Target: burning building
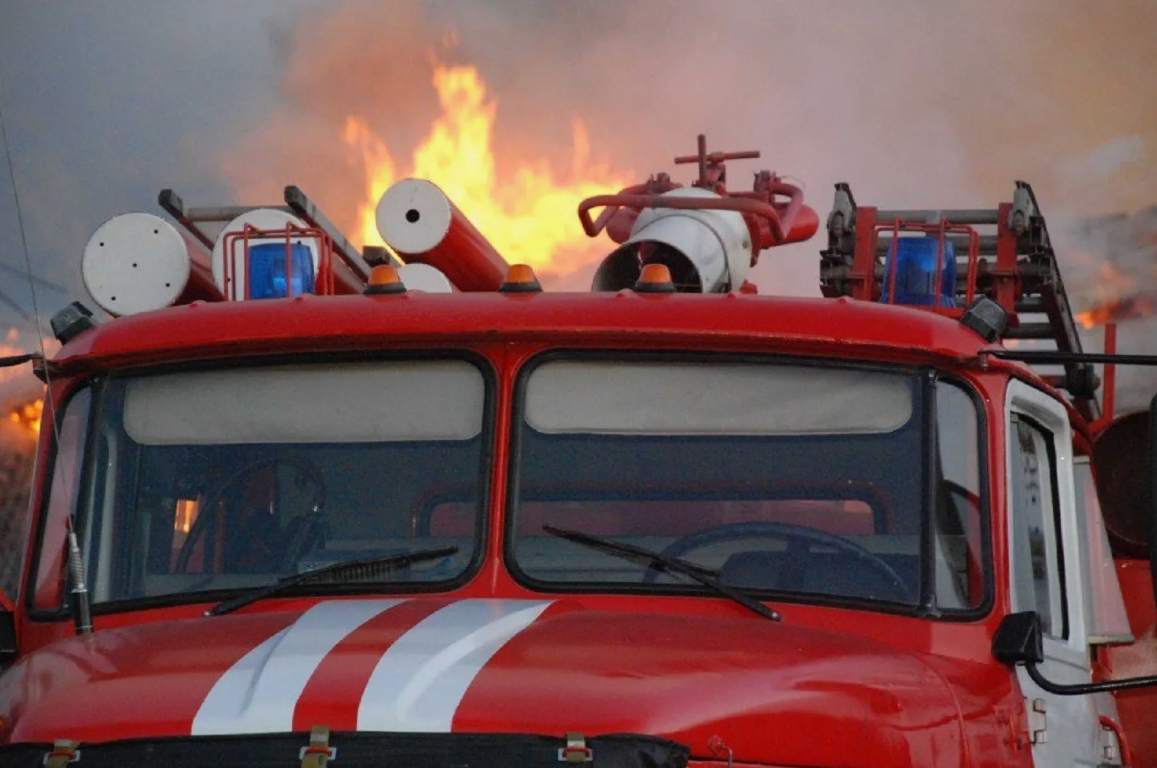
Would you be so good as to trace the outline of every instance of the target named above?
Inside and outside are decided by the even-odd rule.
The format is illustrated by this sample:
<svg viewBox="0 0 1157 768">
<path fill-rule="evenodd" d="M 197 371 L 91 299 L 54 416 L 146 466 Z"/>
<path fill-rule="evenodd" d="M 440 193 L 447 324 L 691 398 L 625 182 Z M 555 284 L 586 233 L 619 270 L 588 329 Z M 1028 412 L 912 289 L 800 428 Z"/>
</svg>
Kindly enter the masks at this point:
<svg viewBox="0 0 1157 768">
<path fill-rule="evenodd" d="M 1096 338 L 1107 324 L 1119 324 L 1119 347 L 1140 352 L 1157 352 L 1157 214 L 1157 204 L 1130 214 L 1124 213 L 1084 220 L 1068 233 L 1071 241 L 1065 255 L 1075 262 L 1084 264 L 1087 273 L 1083 280 L 1075 281 L 1076 299 L 1083 308 L 1074 318 Z M 1144 406 L 1153 389 L 1152 372 L 1136 369 L 1121 369 L 1118 381 L 1120 403 L 1126 409 Z"/>
<path fill-rule="evenodd" d="M 1157 204 L 1130 215 L 1120 214 L 1083 221 L 1070 235 L 1080 252 L 1096 260 L 1097 275 L 1086 291 L 1089 308 L 1078 315 L 1078 319 L 1087 329 L 1108 323 L 1144 318 L 1157 313 Z"/>
</svg>

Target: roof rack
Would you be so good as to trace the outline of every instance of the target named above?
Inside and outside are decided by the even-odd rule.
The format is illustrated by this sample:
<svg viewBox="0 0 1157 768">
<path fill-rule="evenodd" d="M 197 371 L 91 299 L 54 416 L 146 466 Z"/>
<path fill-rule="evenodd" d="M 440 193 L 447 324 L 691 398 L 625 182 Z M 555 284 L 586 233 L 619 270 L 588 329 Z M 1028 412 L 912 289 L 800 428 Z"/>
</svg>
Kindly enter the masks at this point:
<svg viewBox="0 0 1157 768">
<path fill-rule="evenodd" d="M 380 248 L 367 248 L 365 254 L 361 253 L 298 187 L 291 185 L 284 188 L 284 205 L 270 206 L 243 206 L 187 207 L 182 199 L 171 189 L 163 189 L 158 196 L 158 203 L 177 223 L 211 252 L 220 229 L 239 216 L 258 208 L 268 208 L 297 216 L 310 228 L 322 231 L 328 236 L 334 252 L 363 281 L 368 279 L 370 267 L 378 263 L 390 263 L 396 266 L 400 265 L 388 252 Z M 217 231 L 206 231 L 205 224 L 216 225 Z"/>
<path fill-rule="evenodd" d="M 827 221 L 828 247 L 821 252 L 820 284 L 823 295 L 830 297 L 847 296 L 867 301 L 894 300 L 894 293 L 887 290 L 886 279 L 896 279 L 887 259 L 896 238 L 915 233 L 941 238 L 953 244 L 957 263 L 955 292 L 957 303 L 965 306 L 976 295 L 984 295 L 1000 304 L 1011 319 L 1004 339 L 1027 342 L 1026 348 L 1072 353 L 1082 353 L 1081 343 L 1046 225 L 1030 184 L 1017 180 L 1012 200 L 991 209 L 958 209 L 890 210 L 858 205 L 847 182 L 835 185 L 835 202 Z M 1042 374 L 1051 384 L 1068 391 L 1076 408 L 1091 421 L 1101 412 L 1095 396 L 1100 383 L 1090 362 L 1065 362 L 1063 375 Z M 937 306 L 926 308 L 950 315 L 962 311 Z"/>
</svg>

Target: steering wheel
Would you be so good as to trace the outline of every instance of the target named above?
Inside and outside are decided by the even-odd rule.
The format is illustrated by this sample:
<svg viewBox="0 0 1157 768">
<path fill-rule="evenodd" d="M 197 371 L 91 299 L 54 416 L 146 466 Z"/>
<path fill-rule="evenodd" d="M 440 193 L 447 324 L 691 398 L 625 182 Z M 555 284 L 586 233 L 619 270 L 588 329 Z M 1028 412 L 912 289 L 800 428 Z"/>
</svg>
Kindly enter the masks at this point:
<svg viewBox="0 0 1157 768">
<path fill-rule="evenodd" d="M 789 541 L 789 551 L 795 553 L 808 550 L 812 544 L 828 546 L 852 555 L 868 564 L 893 584 L 904 600 L 912 601 L 911 593 L 904 581 L 886 561 L 858 544 L 821 530 L 787 523 L 764 521 L 726 524 L 702 530 L 678 539 L 662 550 L 661 554 L 668 557 L 683 558 L 689 552 L 731 540 L 750 538 L 760 539 L 771 538 Z M 652 563 L 644 574 L 642 583 L 651 585 L 665 569 L 659 563 Z"/>
<path fill-rule="evenodd" d="M 188 564 L 198 540 L 205 534 L 208 523 L 215 517 L 214 511 L 229 491 L 262 470 L 272 470 L 275 484 L 278 467 L 285 466 L 296 470 L 313 482 L 315 489 L 310 512 L 291 521 L 291 532 L 284 541 L 270 542 L 255 535 L 252 523 L 240 526 L 230 537 L 234 548 L 241 544 L 255 542 L 260 545 L 266 558 L 276 561 L 280 570 L 285 570 L 324 535 L 324 517 L 322 512 L 327 494 L 327 488 L 324 477 L 318 468 L 308 461 L 292 458 L 260 459 L 244 467 L 225 480 L 201 508 L 188 533 L 179 552 L 174 573 L 187 573 Z M 280 509 L 274 509 L 274 517 L 280 517 Z M 285 552 L 278 553 L 284 543 Z M 229 543 L 224 546 L 228 552 Z M 233 516 L 239 516 L 235 510 Z"/>
</svg>

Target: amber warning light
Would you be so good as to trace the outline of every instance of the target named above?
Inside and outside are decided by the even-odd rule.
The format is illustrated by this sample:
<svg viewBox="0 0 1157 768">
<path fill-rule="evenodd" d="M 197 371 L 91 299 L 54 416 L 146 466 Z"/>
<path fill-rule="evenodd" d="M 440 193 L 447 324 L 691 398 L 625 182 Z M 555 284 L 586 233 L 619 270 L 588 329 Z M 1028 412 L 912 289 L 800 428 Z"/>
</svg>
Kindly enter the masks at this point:
<svg viewBox="0 0 1157 768">
<path fill-rule="evenodd" d="M 534 293 L 541 292 L 542 288 L 532 268 L 526 264 L 516 264 L 511 266 L 499 288 L 499 292 L 506 293 Z"/>
<path fill-rule="evenodd" d="M 377 295 L 405 293 L 407 289 L 395 267 L 388 265 L 378 265 L 371 270 L 364 292 L 367 295 Z"/>
<path fill-rule="evenodd" d="M 669 268 L 663 264 L 650 263 L 643 266 L 638 280 L 635 285 L 635 292 L 640 293 L 672 293 L 676 292 Z"/>
</svg>

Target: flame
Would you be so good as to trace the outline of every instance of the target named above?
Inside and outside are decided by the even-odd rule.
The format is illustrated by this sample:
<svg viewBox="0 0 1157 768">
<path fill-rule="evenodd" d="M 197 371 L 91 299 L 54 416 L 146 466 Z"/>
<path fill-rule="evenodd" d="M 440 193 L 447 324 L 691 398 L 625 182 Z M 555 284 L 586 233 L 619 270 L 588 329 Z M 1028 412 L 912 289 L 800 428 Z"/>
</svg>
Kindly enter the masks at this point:
<svg viewBox="0 0 1157 768">
<path fill-rule="evenodd" d="M 360 245 L 383 245 L 382 240 L 376 226 L 376 205 L 381 196 L 397 179 L 396 166 L 387 148 L 374 134 L 366 122 L 358 117 L 351 116 L 346 118 L 343 140 L 345 144 L 358 152 L 367 170 L 367 200 L 358 206 L 358 229 L 353 234 L 353 240 Z"/>
<path fill-rule="evenodd" d="M 1112 322 L 1117 322 L 1153 316 L 1157 314 L 1157 290 L 1139 293 L 1119 299 L 1113 300 L 1097 306 L 1092 309 L 1077 314 L 1076 319 L 1084 328 L 1089 329 Z"/>
<path fill-rule="evenodd" d="M 9 420 L 28 429 L 34 434 L 39 434 L 42 416 L 43 406 L 43 400 L 39 399 L 12 409 L 8 415 Z"/>
<path fill-rule="evenodd" d="M 1157 313 L 1157 291 L 1149 291 L 1137 292 L 1137 281 L 1132 277 L 1122 272 L 1109 262 L 1105 261 L 1100 264 L 1096 290 L 1097 302 L 1093 308 L 1076 314 L 1074 319 L 1088 330 L 1107 323 L 1146 317 Z"/>
<path fill-rule="evenodd" d="M 569 180 L 560 181 L 545 159 L 518 163 L 501 179 L 491 143 L 498 105 L 488 93 L 486 84 L 474 66 L 434 66 L 432 81 L 443 111 L 413 152 L 408 176 L 424 178 L 438 185 L 509 263 L 523 263 L 550 271 L 568 269 L 562 263 L 566 255 L 592 247 L 579 226 L 576 211 L 579 202 L 587 196 L 617 191 L 628 184 L 629 177 L 614 174 L 604 165 L 590 162 L 590 140 L 581 120 L 572 121 L 573 147 Z M 397 165 L 386 146 L 360 116 L 347 116 L 343 139 L 366 169 L 366 201 L 358 206 L 358 227 L 353 239 L 361 244 L 383 245 L 374 217 L 379 197 L 400 177 Z M 606 246 L 593 246 L 601 253 Z"/>
</svg>

